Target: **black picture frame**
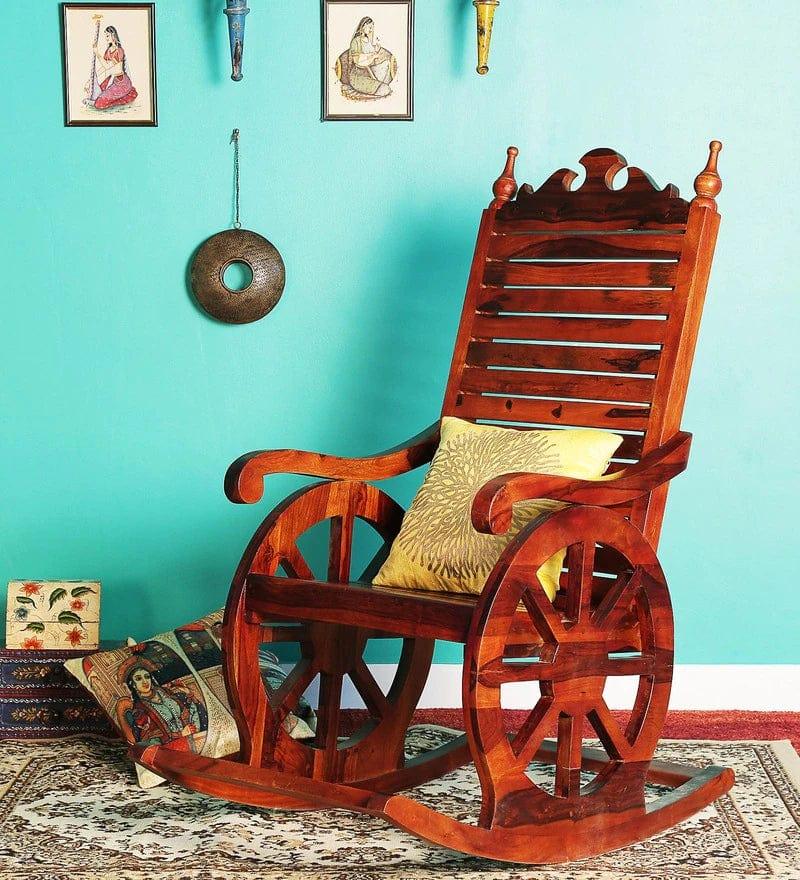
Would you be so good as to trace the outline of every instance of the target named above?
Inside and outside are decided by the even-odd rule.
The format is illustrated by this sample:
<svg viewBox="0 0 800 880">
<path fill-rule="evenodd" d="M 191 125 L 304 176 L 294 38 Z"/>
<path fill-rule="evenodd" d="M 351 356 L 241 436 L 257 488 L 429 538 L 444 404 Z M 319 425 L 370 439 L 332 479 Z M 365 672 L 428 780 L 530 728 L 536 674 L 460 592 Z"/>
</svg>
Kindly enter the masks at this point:
<svg viewBox="0 0 800 880">
<path fill-rule="evenodd" d="M 69 127 L 154 127 L 158 126 L 157 101 L 156 49 L 155 18 L 155 2 L 137 3 L 75 3 L 65 2 L 60 4 L 61 28 L 61 44 L 64 104 L 64 126 Z M 112 116 L 96 119 L 79 119 L 71 117 L 70 98 L 70 85 L 68 19 L 68 13 L 74 10 L 138 10 L 147 13 L 149 29 L 149 79 L 151 100 L 150 115 L 145 119 L 116 119 Z"/>
<path fill-rule="evenodd" d="M 355 0 L 321 0 L 321 121 L 413 121 L 414 117 L 414 0 Z M 328 105 L 328 82 L 331 75 L 333 58 L 329 58 L 328 47 L 328 10 L 332 7 L 350 6 L 354 7 L 381 6 L 406 6 L 408 10 L 407 56 L 408 60 L 406 112 L 381 114 L 364 112 L 348 114 L 332 113 Z"/>
</svg>

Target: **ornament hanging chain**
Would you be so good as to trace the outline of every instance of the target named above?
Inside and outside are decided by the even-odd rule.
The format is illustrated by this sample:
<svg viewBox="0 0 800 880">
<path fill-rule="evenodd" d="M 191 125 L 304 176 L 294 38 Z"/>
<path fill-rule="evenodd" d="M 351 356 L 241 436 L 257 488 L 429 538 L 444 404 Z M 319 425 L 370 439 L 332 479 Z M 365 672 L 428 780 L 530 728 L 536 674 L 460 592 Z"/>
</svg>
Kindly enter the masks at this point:
<svg viewBox="0 0 800 880">
<path fill-rule="evenodd" d="M 230 142 L 234 144 L 234 183 L 235 205 L 235 219 L 233 225 L 235 229 L 241 229 L 240 214 L 240 195 L 239 172 L 239 129 L 237 128 L 232 131 Z"/>
</svg>

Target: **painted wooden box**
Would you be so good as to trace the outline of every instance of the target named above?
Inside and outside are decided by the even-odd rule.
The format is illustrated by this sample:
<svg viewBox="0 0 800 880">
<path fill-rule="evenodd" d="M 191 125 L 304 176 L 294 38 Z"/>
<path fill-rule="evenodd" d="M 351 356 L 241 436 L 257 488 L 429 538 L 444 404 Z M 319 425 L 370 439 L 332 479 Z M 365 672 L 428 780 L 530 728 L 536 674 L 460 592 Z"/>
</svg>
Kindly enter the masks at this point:
<svg viewBox="0 0 800 880">
<path fill-rule="evenodd" d="M 9 581 L 6 617 L 6 648 L 41 651 L 92 650 L 99 646 L 99 630 L 101 585 L 99 581 L 20 581 Z"/>
</svg>

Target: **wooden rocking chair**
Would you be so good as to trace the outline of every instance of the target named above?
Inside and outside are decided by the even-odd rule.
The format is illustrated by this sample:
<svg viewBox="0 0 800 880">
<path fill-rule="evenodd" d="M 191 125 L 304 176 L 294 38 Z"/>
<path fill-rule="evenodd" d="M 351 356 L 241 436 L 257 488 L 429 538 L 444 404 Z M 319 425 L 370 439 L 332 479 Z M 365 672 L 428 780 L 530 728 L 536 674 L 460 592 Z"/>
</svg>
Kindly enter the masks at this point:
<svg viewBox="0 0 800 880">
<path fill-rule="evenodd" d="M 324 478 L 286 499 L 260 524 L 235 574 L 227 603 L 223 640 L 227 688 L 242 743 L 239 755 L 215 760 L 159 746 L 131 748 L 134 761 L 195 790 L 250 805 L 290 809 L 345 808 L 382 817 L 421 838 L 465 853 L 522 863 L 550 863 L 582 858 L 631 844 L 676 824 L 731 789 L 734 773 L 718 766 L 701 770 L 651 760 L 666 716 L 673 666 L 673 623 L 668 589 L 656 553 L 669 480 L 685 469 L 691 439 L 680 423 L 719 222 L 715 199 L 722 186 L 716 169 L 720 143 L 714 140 L 690 204 L 670 185 L 660 191 L 643 171 L 629 166 L 625 186 L 612 190 L 612 180 L 627 163 L 612 149 L 594 149 L 581 159 L 587 179 L 574 191 L 575 171 L 560 169 L 536 191 L 526 184 L 517 192 L 513 146 L 481 223 L 441 415 L 514 426 L 611 428 L 626 438 L 606 477 L 594 482 L 529 473 L 511 473 L 487 483 L 474 498 L 472 521 L 480 532 L 501 533 L 508 528 L 514 502 L 547 497 L 570 505 L 533 521 L 507 546 L 478 597 L 370 586 L 401 524 L 402 510 L 385 492 L 367 483 L 405 473 L 430 461 L 438 445 L 438 424 L 402 445 L 372 457 L 351 459 L 293 450 L 252 452 L 235 461 L 226 475 L 226 494 L 235 503 L 257 503 L 267 474 L 284 472 Z M 464 735 L 414 761 L 404 758 L 403 739 L 429 671 L 435 639 L 464 643 L 463 688 Z M 475 763 L 483 796 L 477 826 L 458 821 L 399 793 L 470 762 Z M 298 641 L 302 658 L 279 689 L 265 691 L 256 657 L 261 643 Z M 392 687 L 383 693 L 362 658 L 367 638 L 403 637 L 401 658 Z M 317 736 L 310 743 L 291 739 L 282 723 L 316 675 L 320 676 Z M 519 730 L 507 730 L 500 702 L 501 684 L 536 681 L 540 694 Z M 296 544 L 300 535 L 323 520 L 331 520 L 327 581 L 317 581 Z M 351 582 L 351 546 L 355 517 L 371 525 L 383 539 L 383 549 L 357 581 Z M 339 736 L 343 677 L 348 676 L 364 700 L 371 721 L 350 737 Z M 629 720 L 620 725 L 602 697 L 607 677 L 628 675 L 639 681 Z M 551 605 L 535 575 L 539 567 L 563 546 L 568 548 L 559 592 Z M 555 764 L 553 786 L 536 785 L 525 772 L 532 761 Z M 604 749 L 583 748 L 584 720 L 593 728 Z M 673 789 L 655 800 L 645 799 L 646 781 Z M 581 772 L 597 774 L 582 786 Z"/>
</svg>

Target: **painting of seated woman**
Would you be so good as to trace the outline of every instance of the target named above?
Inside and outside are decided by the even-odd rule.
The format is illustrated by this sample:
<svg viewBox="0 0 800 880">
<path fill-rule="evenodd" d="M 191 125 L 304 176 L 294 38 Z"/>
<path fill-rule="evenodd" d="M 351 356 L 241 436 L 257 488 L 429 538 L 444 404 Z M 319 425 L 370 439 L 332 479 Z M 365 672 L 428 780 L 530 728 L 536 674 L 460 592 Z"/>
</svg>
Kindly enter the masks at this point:
<svg viewBox="0 0 800 880">
<path fill-rule="evenodd" d="M 373 2 L 363 3 L 340 0 L 324 0 L 323 9 L 324 40 L 323 120 L 383 119 L 408 120 L 413 119 L 413 3 L 409 0 L 383 0 L 380 4 Z"/>
<path fill-rule="evenodd" d="M 375 35 L 375 27 L 372 18 L 364 17 L 360 21 L 351 40 L 349 49 L 342 53 L 337 60 L 336 69 L 337 77 L 341 84 L 342 95 L 351 100 L 369 100 L 387 97 L 392 94 L 391 83 L 397 75 L 397 60 L 393 54 L 380 44 L 379 40 Z"/>
<path fill-rule="evenodd" d="M 152 3 L 134 3 L 93 5 L 64 3 L 62 9 L 65 85 L 66 125 L 156 125 L 154 7 Z"/>
<path fill-rule="evenodd" d="M 87 86 L 87 94 L 86 103 L 99 111 L 132 103 L 139 95 L 129 76 L 125 52 L 115 26 L 107 26 L 104 31 L 104 40 L 107 44 L 103 50 L 96 43 L 93 48 L 96 57 L 95 78 Z M 93 96 L 92 83 L 97 93 Z"/>
</svg>

